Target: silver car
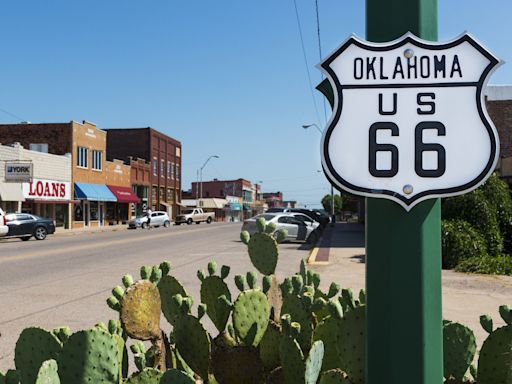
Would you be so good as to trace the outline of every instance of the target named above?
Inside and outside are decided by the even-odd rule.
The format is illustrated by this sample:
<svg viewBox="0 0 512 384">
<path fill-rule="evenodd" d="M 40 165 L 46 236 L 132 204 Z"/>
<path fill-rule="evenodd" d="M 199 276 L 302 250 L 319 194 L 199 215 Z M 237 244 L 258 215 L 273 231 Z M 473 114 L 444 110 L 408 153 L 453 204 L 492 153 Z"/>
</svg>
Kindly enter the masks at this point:
<svg viewBox="0 0 512 384">
<path fill-rule="evenodd" d="M 306 215 L 294 213 L 263 213 L 265 214 L 258 215 L 244 221 L 242 228 L 242 231 L 246 230 L 251 234 L 257 232 L 257 226 L 256 222 L 260 217 L 264 218 L 267 223 L 276 223 L 276 230 L 282 229 L 286 229 L 288 233 L 286 240 L 289 241 L 306 241 L 312 243 L 316 242 L 318 239 L 320 234 L 318 229 L 318 224 L 311 221 Z"/>
<path fill-rule="evenodd" d="M 150 226 L 153 227 L 158 227 L 162 226 L 168 228 L 171 223 L 170 219 L 168 215 L 165 211 L 155 211 L 151 213 L 151 217 Z M 148 222 L 147 224 L 148 219 L 146 215 L 142 215 L 144 216 L 139 216 L 133 219 L 128 222 L 128 228 L 141 228 L 148 229 Z"/>
</svg>

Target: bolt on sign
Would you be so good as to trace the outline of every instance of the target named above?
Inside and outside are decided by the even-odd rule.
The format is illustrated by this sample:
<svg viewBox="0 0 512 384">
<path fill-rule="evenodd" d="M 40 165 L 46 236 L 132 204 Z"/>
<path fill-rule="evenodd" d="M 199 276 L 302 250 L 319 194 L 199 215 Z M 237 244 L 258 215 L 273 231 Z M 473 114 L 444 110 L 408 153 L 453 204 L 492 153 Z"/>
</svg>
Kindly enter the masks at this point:
<svg viewBox="0 0 512 384">
<path fill-rule="evenodd" d="M 354 194 L 393 200 L 408 211 L 419 202 L 430 198 L 451 196 L 466 193 L 478 187 L 488 178 L 495 168 L 499 153 L 498 134 L 486 111 L 482 92 L 490 75 L 501 64 L 499 60 L 467 32 L 451 42 L 437 43 L 423 40 L 409 33 L 397 40 L 386 43 L 370 43 L 352 36 L 319 65 L 334 89 L 335 103 L 334 112 L 323 135 L 322 144 L 322 157 L 323 167 L 330 181 L 339 187 Z"/>
</svg>

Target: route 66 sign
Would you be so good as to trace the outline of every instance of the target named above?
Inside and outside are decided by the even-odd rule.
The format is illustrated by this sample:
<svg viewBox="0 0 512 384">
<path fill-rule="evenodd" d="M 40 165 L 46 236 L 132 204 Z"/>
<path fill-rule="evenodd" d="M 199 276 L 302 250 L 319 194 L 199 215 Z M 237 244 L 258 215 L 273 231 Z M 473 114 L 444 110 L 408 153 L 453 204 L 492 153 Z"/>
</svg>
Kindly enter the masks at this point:
<svg viewBox="0 0 512 384">
<path fill-rule="evenodd" d="M 494 170 L 498 157 L 499 145 L 497 131 L 486 112 L 482 91 L 491 73 L 501 63 L 498 59 L 467 33 L 448 43 L 439 44 L 422 40 L 409 33 L 395 41 L 386 43 L 370 43 L 352 36 L 319 65 L 331 83 L 335 95 L 334 112 L 322 137 L 322 160 L 324 171 L 332 183 L 354 194 L 393 200 L 409 211 L 414 205 L 429 198 L 452 196 L 469 192 L 483 183 Z"/>
</svg>

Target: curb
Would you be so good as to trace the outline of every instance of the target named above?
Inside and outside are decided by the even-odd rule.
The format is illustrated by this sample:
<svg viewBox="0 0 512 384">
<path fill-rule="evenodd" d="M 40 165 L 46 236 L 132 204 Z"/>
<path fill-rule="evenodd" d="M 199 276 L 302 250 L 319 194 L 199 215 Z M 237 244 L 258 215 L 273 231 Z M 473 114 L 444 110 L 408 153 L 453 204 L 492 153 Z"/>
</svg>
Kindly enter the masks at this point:
<svg viewBox="0 0 512 384">
<path fill-rule="evenodd" d="M 320 249 L 319 245 L 323 240 L 325 232 L 321 236 L 316 243 L 314 248 L 311 250 L 309 255 L 307 259 L 307 264 L 310 265 L 327 265 L 331 263 L 328 260 L 326 261 L 318 261 L 316 260 Z"/>
</svg>

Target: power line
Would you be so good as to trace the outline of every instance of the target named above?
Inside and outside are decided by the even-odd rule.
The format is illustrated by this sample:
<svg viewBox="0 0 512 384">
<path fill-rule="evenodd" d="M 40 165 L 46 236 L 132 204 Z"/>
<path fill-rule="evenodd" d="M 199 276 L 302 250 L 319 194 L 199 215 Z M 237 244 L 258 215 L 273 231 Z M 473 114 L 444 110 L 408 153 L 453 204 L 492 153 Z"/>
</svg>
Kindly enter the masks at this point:
<svg viewBox="0 0 512 384">
<path fill-rule="evenodd" d="M 304 43 L 301 25 L 299 16 L 298 11 L 296 0 L 294 0 L 295 13 L 298 27 L 302 50 L 308 78 L 310 90 L 313 101 L 314 107 L 318 121 L 320 122 L 320 117 L 314 94 L 314 92 L 311 77 L 309 70 L 309 65 L 307 59 Z"/>
<path fill-rule="evenodd" d="M 25 121 L 27 120 L 10 112 L 4 109 L 0 108 L 0 111 L 6 113 L 4 114 L 10 115 L 10 116 L 15 118 L 20 121 Z"/>
<path fill-rule="evenodd" d="M 315 0 L 316 19 L 317 25 L 317 36 L 318 40 L 319 56 L 320 61 L 322 61 L 322 52 L 321 43 L 320 30 L 319 9 L 318 4 L 318 0 Z M 325 96 L 324 98 L 323 96 L 324 117 L 325 121 L 327 121 L 326 99 Z M 323 72 L 321 72 L 321 80 L 323 81 L 324 77 Z"/>
</svg>

